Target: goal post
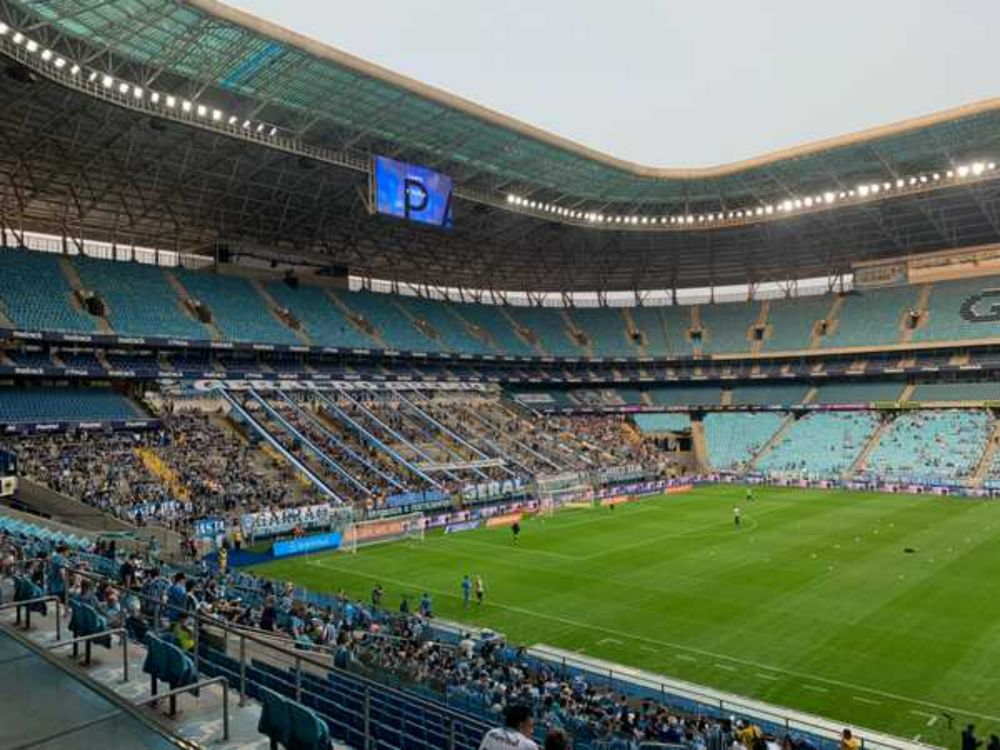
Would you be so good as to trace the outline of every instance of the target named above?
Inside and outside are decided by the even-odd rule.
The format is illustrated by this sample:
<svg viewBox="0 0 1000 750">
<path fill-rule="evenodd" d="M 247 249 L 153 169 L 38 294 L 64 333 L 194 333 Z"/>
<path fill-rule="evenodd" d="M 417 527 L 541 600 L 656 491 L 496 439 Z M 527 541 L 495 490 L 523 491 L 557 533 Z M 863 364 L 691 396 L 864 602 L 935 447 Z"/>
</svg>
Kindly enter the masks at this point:
<svg viewBox="0 0 1000 750">
<path fill-rule="evenodd" d="M 593 485 L 587 472 L 564 472 L 558 474 L 540 475 L 535 477 L 535 487 L 539 503 L 539 512 L 545 515 L 551 515 L 557 508 L 577 505 L 588 506 L 592 504 L 594 496 Z"/>
<path fill-rule="evenodd" d="M 359 547 L 372 544 L 405 540 L 423 541 L 425 533 L 425 520 L 423 514 L 418 512 L 385 518 L 359 521 L 353 523 L 345 529 L 341 545 L 341 549 L 347 552 L 356 553 Z"/>
</svg>

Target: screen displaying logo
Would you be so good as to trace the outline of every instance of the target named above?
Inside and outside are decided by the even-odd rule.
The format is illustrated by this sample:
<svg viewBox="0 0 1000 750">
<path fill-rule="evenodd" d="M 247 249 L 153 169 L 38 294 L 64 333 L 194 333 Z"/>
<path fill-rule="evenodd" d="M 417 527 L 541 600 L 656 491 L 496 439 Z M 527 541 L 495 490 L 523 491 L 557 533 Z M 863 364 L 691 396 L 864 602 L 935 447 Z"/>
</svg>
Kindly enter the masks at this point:
<svg viewBox="0 0 1000 750">
<path fill-rule="evenodd" d="M 452 179 L 430 169 L 376 155 L 374 162 L 376 210 L 380 213 L 398 217 L 421 223 L 448 228 L 452 225 Z"/>
</svg>

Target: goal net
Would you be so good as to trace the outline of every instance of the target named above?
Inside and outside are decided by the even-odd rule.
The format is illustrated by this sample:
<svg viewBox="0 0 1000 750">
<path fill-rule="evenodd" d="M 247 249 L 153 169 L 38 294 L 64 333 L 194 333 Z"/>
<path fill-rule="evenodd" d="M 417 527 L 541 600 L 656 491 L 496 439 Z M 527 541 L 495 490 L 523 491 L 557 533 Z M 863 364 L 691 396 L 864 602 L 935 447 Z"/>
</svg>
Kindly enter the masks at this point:
<svg viewBox="0 0 1000 750">
<path fill-rule="evenodd" d="M 592 484 L 588 475 L 584 472 L 566 472 L 558 474 L 537 476 L 535 481 L 540 513 L 550 515 L 559 507 L 583 505 L 588 506 L 592 504 L 594 493 Z"/>
<path fill-rule="evenodd" d="M 406 540 L 423 541 L 425 530 L 425 521 L 422 513 L 412 513 L 388 518 L 359 521 L 352 524 L 345 530 L 341 546 L 344 551 L 355 552 L 361 546 L 379 543 Z"/>
</svg>

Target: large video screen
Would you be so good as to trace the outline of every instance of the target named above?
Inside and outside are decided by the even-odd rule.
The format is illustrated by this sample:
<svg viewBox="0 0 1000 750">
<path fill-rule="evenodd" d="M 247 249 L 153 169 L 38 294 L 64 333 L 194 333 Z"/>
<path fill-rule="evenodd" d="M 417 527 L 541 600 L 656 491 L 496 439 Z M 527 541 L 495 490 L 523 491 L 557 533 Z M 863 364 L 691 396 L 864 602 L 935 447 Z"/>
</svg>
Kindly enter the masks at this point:
<svg viewBox="0 0 1000 750">
<path fill-rule="evenodd" d="M 417 222 L 447 228 L 452 227 L 452 178 L 430 169 L 376 155 L 374 162 L 376 208 L 379 213 L 408 219 Z"/>
</svg>

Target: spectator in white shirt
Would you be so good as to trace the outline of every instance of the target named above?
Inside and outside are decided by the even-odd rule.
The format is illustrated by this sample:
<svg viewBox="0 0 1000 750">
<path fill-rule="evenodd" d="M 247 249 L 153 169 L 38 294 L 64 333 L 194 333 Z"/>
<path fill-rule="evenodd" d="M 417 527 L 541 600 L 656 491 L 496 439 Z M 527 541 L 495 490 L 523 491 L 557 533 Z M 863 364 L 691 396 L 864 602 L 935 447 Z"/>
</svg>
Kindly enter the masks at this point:
<svg viewBox="0 0 1000 750">
<path fill-rule="evenodd" d="M 531 738 L 534 730 L 534 721 L 531 707 L 523 704 L 513 704 L 508 706 L 505 712 L 505 727 L 488 730 L 480 745 L 478 750 L 538 750 L 538 744 Z"/>
</svg>

